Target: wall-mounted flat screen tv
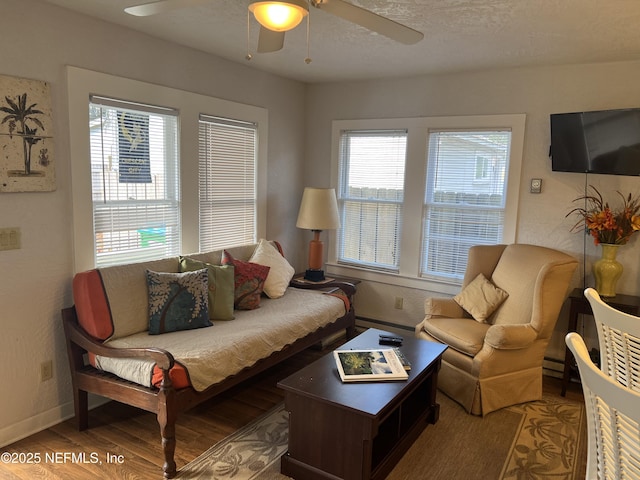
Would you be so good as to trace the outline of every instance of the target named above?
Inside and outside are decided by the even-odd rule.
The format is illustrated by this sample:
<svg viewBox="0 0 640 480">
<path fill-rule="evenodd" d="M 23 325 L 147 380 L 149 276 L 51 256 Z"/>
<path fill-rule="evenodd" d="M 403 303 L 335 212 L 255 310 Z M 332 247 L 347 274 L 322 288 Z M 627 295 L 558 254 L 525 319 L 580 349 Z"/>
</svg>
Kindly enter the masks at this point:
<svg viewBox="0 0 640 480">
<path fill-rule="evenodd" d="M 551 130 L 551 147 L 550 151 L 553 171 L 640 176 L 640 108 L 614 110 L 552 114 L 550 118 Z"/>
</svg>

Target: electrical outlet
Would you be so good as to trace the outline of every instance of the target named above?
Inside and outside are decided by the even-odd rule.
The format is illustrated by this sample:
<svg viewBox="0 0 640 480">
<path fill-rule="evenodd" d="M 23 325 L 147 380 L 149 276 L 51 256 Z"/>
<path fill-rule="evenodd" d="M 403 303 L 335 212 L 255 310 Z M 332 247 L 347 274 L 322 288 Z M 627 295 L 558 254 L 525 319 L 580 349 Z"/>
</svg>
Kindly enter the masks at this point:
<svg viewBox="0 0 640 480">
<path fill-rule="evenodd" d="M 403 297 L 395 297 L 395 301 L 394 306 L 395 309 L 403 309 Z"/>
<path fill-rule="evenodd" d="M 53 377 L 53 371 L 52 362 L 53 361 L 49 360 L 41 363 L 40 370 L 40 374 L 41 382 L 47 381 Z"/>
</svg>

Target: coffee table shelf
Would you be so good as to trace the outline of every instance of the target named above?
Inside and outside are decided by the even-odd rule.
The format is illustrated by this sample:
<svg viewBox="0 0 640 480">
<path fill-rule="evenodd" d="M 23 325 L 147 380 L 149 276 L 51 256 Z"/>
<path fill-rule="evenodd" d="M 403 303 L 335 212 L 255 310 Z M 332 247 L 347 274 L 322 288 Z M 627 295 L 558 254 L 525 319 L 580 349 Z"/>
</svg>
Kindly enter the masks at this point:
<svg viewBox="0 0 640 480">
<path fill-rule="evenodd" d="M 281 470 L 283 474 L 301 480 L 380 480 L 385 478 L 406 451 L 428 424 L 438 421 L 439 407 L 436 401 L 437 375 L 440 368 L 441 356 L 447 346 L 408 336 L 401 349 L 413 365 L 407 381 L 389 382 L 342 383 L 338 375 L 333 355 L 329 354 L 277 384 L 285 390 L 285 407 L 289 413 L 289 451 L 282 458 Z M 378 348 L 378 335 L 385 332 L 375 329 L 369 329 L 340 348 Z"/>
</svg>

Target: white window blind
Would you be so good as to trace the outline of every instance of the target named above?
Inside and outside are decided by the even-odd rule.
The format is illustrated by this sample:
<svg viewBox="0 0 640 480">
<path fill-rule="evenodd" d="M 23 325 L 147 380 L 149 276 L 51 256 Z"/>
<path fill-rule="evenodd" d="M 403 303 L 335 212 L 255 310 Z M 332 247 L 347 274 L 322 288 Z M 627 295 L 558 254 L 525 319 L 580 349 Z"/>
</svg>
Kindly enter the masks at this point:
<svg viewBox="0 0 640 480">
<path fill-rule="evenodd" d="M 421 276 L 447 278 L 458 281 L 462 279 L 465 271 L 469 246 L 480 244 L 496 244 L 501 242 L 503 231 L 508 168 L 510 154 L 511 132 L 506 130 L 472 130 L 466 131 L 429 131 L 428 157 L 427 161 L 428 169 L 424 210 Z"/>
<path fill-rule="evenodd" d="M 180 205 L 178 145 L 177 133 L 178 129 L 177 112 L 171 109 L 94 96 L 90 100 L 90 154 L 95 253 L 95 263 L 97 267 L 166 257 L 176 255 L 180 252 Z"/>
<path fill-rule="evenodd" d="M 256 176 L 257 148 L 257 124 L 216 117 L 201 115 L 199 125 L 199 219 L 200 251 L 206 251 L 255 242 L 256 238 L 256 219 L 257 199 Z"/>
<path fill-rule="evenodd" d="M 341 226 L 338 232 L 338 259 L 340 263 L 357 265 L 386 270 L 397 271 L 399 264 L 399 240 L 403 210 L 407 131 L 384 130 L 386 131 L 342 131 L 340 138 L 340 166 L 339 205 L 341 212 Z"/>
</svg>

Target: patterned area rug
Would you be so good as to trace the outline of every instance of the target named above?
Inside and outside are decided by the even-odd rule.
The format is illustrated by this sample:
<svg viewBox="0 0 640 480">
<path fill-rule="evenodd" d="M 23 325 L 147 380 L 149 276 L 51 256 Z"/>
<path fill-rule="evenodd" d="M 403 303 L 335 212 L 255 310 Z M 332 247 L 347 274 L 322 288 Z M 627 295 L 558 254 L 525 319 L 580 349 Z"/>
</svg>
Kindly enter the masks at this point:
<svg viewBox="0 0 640 480">
<path fill-rule="evenodd" d="M 486 478 L 507 480 L 516 479 L 584 479 L 586 467 L 586 422 L 583 404 L 555 396 L 545 396 L 543 400 L 506 408 L 490 414 L 483 418 L 469 415 L 459 405 L 440 393 L 437 400 L 441 405 L 440 420 L 434 425 L 428 426 L 388 476 L 386 480 L 414 480 L 418 478 Z M 287 415 L 280 404 L 263 416 L 214 446 L 180 470 L 177 478 L 206 480 L 288 480 L 286 476 L 281 475 L 279 458 L 287 450 Z"/>
<path fill-rule="evenodd" d="M 214 480 L 247 480 L 254 479 L 271 466 L 277 465 L 279 471 L 279 458 L 287 451 L 288 431 L 288 416 L 283 404 L 279 404 L 261 417 L 231 435 L 215 445 L 180 470 L 175 478 L 183 479 Z"/>
<path fill-rule="evenodd" d="M 533 402 L 510 407 L 511 411 L 522 413 L 522 421 L 518 435 L 514 440 L 508 459 L 503 468 L 500 479 L 534 479 L 557 478 L 573 479 L 584 478 L 586 473 L 586 422 L 584 405 L 571 402 L 559 401 L 558 397 L 551 397 L 539 402 Z"/>
</svg>

